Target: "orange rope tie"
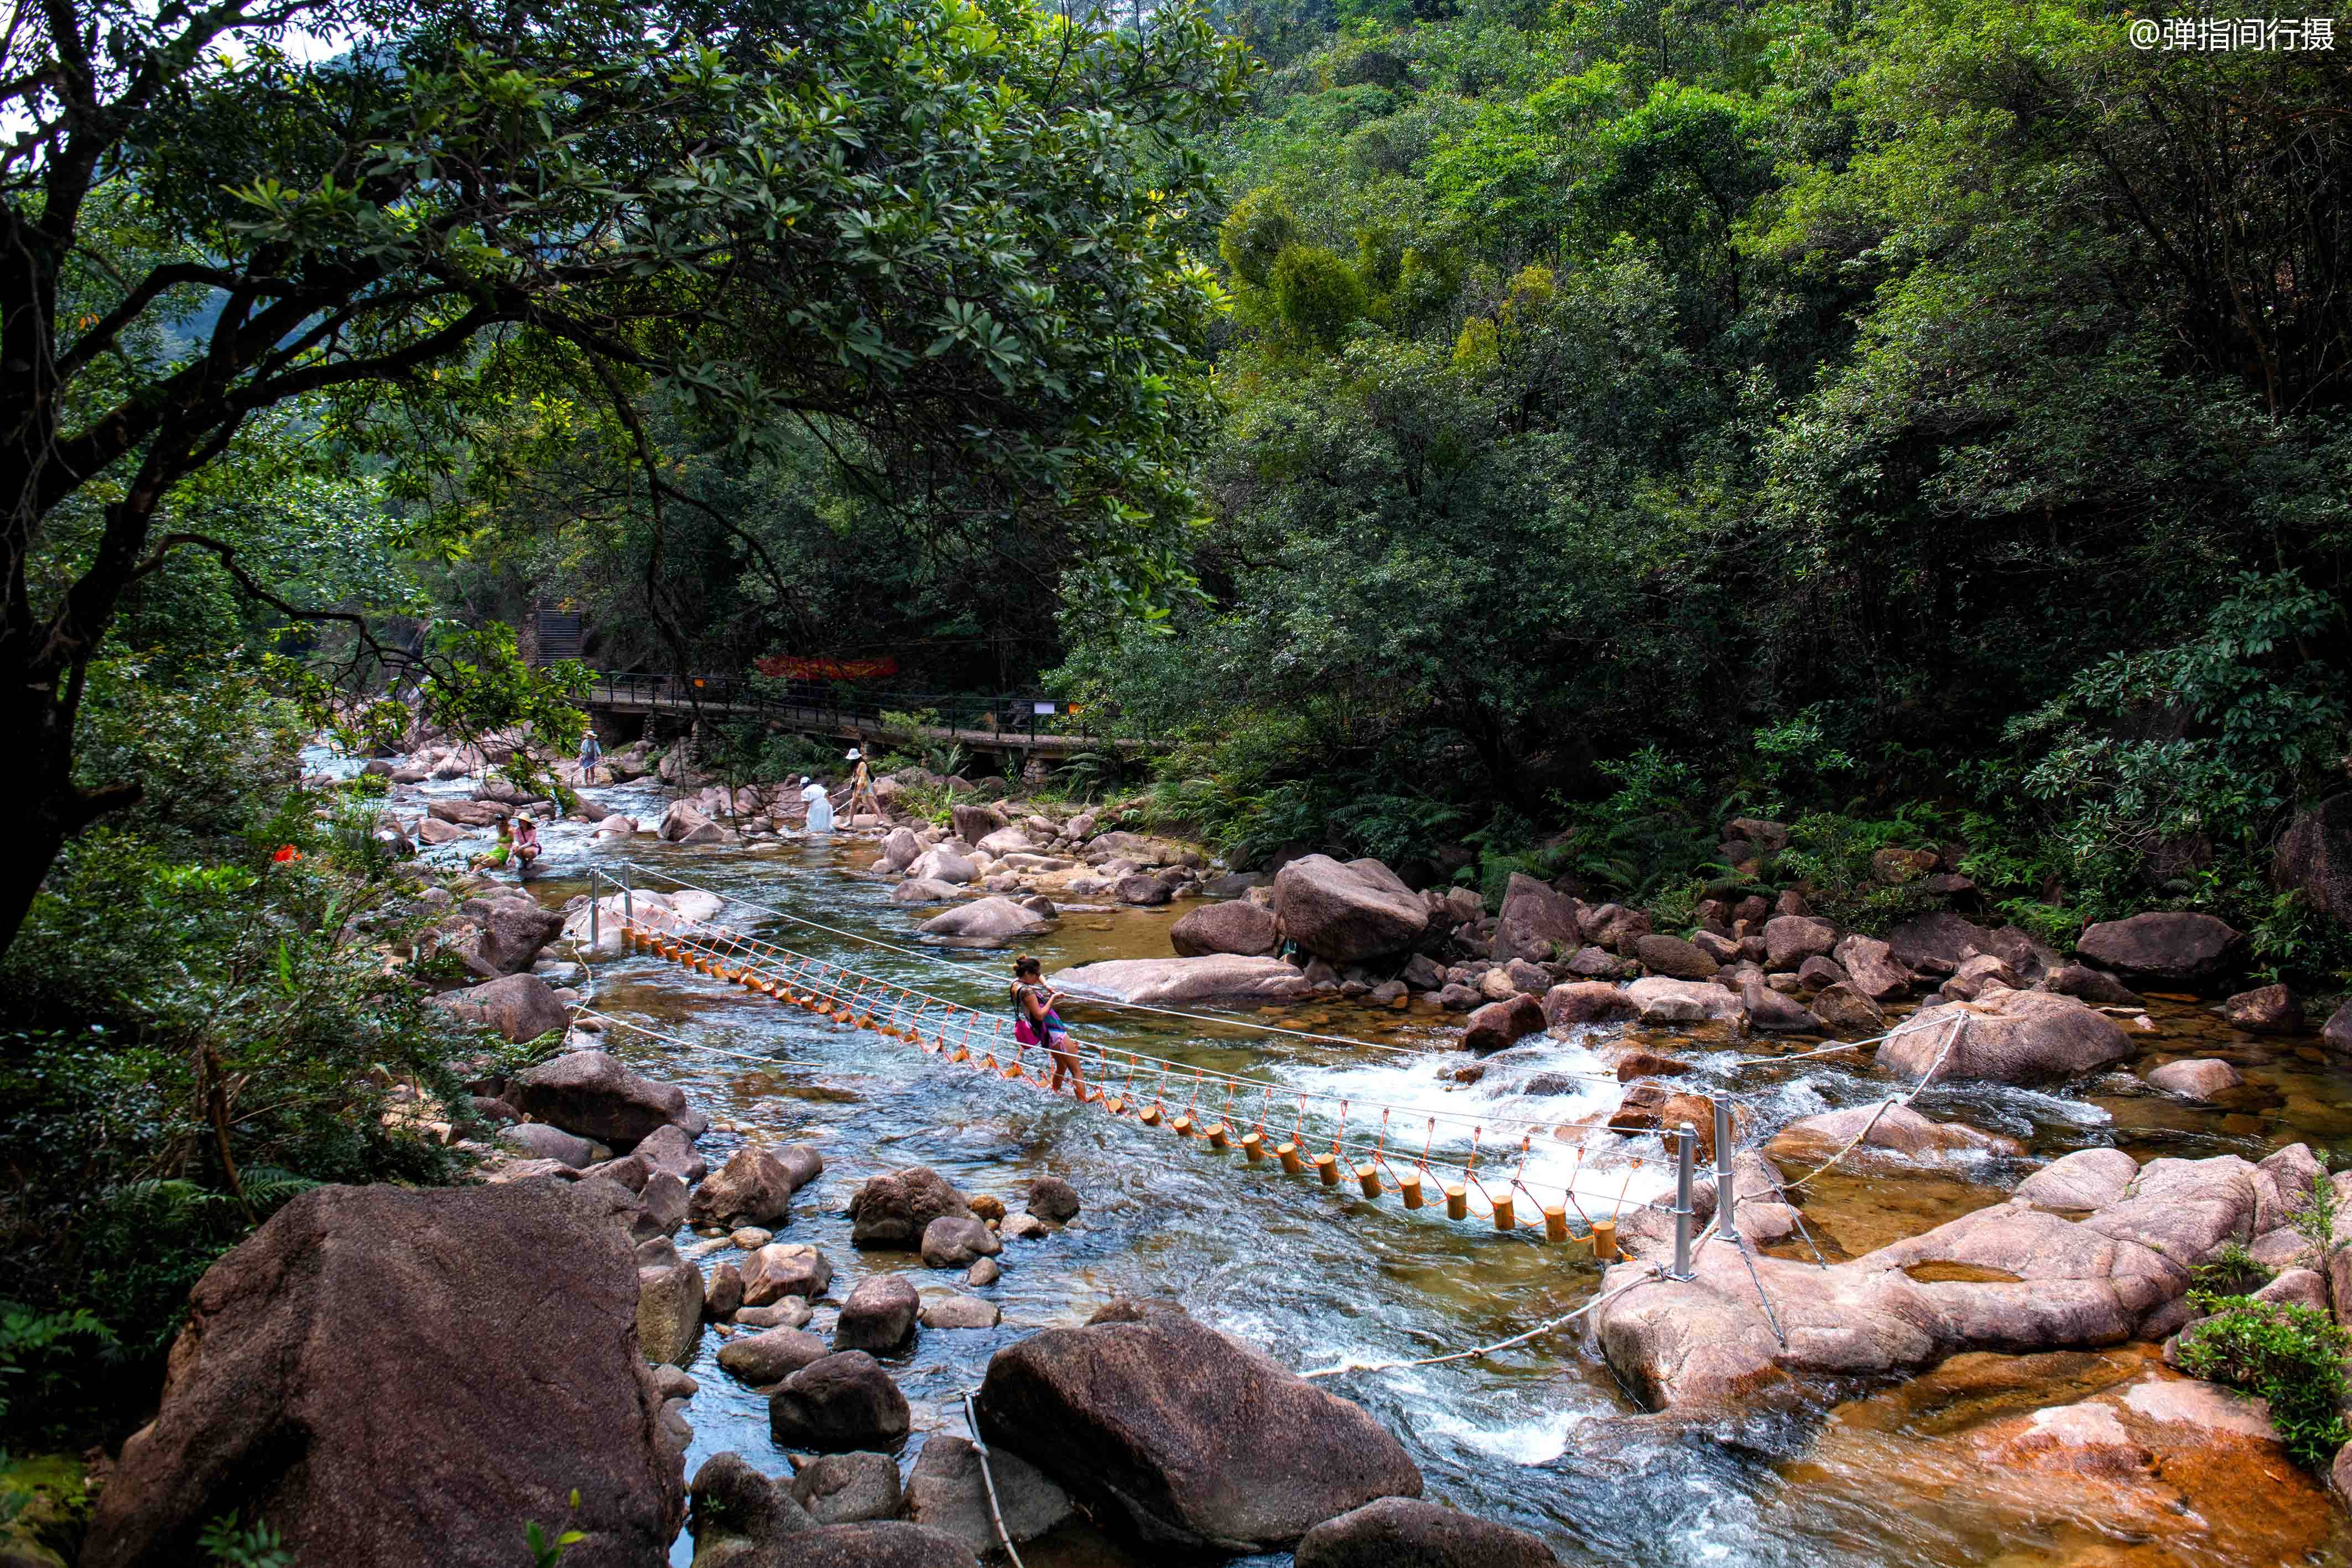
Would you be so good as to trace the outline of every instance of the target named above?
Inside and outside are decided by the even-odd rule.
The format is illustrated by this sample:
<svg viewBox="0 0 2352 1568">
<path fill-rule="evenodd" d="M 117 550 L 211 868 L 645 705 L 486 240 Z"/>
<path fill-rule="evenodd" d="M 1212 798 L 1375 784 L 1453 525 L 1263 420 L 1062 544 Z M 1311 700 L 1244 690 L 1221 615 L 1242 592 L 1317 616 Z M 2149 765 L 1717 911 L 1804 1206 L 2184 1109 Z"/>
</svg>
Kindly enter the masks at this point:
<svg viewBox="0 0 2352 1568">
<path fill-rule="evenodd" d="M 1586 1147 L 1581 1142 L 1575 1145 L 1576 1163 L 1568 1180 L 1566 1194 L 1570 1203 L 1576 1208 L 1579 1218 L 1586 1223 L 1589 1228 L 1592 1222 L 1590 1216 L 1582 1209 L 1575 1189 L 1575 1181 L 1580 1171 Z"/>
<path fill-rule="evenodd" d="M 1139 1060 L 1131 1050 L 1129 1053 L 1129 1062 L 1126 1078 L 1118 1092 L 1106 1103 L 1106 1109 L 1113 1115 L 1124 1115 L 1133 1105 L 1133 1086 L 1135 1077 L 1139 1066 Z"/>
<path fill-rule="evenodd" d="M 1222 1151 L 1227 1148 L 1232 1135 L 1231 1117 L 1233 1104 L 1239 1083 L 1239 1079 L 1228 1080 L 1225 1100 L 1218 1113 L 1218 1121 L 1206 1131 L 1207 1141 L 1213 1149 Z"/>
<path fill-rule="evenodd" d="M 1192 1116 L 1192 1112 L 1197 1103 L 1202 1079 L 1201 1071 L 1196 1069 L 1192 1093 L 1183 1112 L 1179 1114 L 1171 1124 L 1171 1129 L 1181 1137 L 1191 1137 L 1195 1130 Z"/>
<path fill-rule="evenodd" d="M 1152 1092 L 1152 1104 L 1139 1113 L 1139 1119 L 1145 1126 L 1157 1126 L 1164 1114 L 1164 1092 L 1169 1069 L 1163 1066 Z"/>
<path fill-rule="evenodd" d="M 1381 1172 L 1389 1170 L 1383 1154 L 1391 1114 L 1390 1108 L 1383 1106 L 1380 1131 L 1376 1138 L 1375 1147 L 1366 1164 L 1358 1167 L 1359 1183 L 1367 1197 L 1377 1199 L 1381 1191 L 1379 1177 Z"/>
<path fill-rule="evenodd" d="M 1322 1185 L 1328 1187 L 1337 1186 L 1339 1180 L 1339 1161 L 1346 1127 L 1349 1101 L 1342 1099 L 1339 1103 L 1339 1112 L 1334 1138 L 1329 1152 L 1315 1156 L 1314 1164 Z"/>
<path fill-rule="evenodd" d="M 1616 1213 L 1621 1215 L 1624 1206 L 1626 1194 L 1629 1189 L 1632 1176 L 1639 1171 L 1643 1162 L 1639 1158 L 1634 1158 L 1630 1163 L 1629 1168 L 1624 1181 L 1621 1186 L 1620 1197 L 1617 1202 Z"/>
</svg>

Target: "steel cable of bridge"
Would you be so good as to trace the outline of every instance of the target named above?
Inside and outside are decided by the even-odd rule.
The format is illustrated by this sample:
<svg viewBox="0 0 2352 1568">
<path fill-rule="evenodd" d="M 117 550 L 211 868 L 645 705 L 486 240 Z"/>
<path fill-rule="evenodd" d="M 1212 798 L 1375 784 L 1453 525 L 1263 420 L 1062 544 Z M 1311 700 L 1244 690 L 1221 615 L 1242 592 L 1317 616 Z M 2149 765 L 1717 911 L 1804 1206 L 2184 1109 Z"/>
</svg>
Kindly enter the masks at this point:
<svg viewBox="0 0 2352 1568">
<path fill-rule="evenodd" d="M 1044 1092 L 1048 1068 L 1024 1060 L 1029 1049 L 1049 1057 L 1045 1048 L 1013 1041 L 1010 1060 L 999 1061 L 1003 1020 L 969 1008 L 731 933 L 701 927 L 734 943 L 703 946 L 681 931 L 646 928 L 625 919 L 623 943 L 731 983 L 742 985 L 848 1025 L 908 1040 L 929 1055 Z M 1367 1156 L 1358 1174 L 1385 1171 L 1395 1179 L 1384 1142 L 1346 1137 L 1344 1118 L 1351 1103 L 1425 1121 L 1433 1134 L 1439 1120 L 1470 1124 L 1473 1119 L 1418 1108 L 1370 1105 L 1342 1097 L 1225 1074 L 1081 1040 L 1095 1054 L 1099 1086 L 1084 1103 L 1150 1127 L 1164 1118 L 1171 1079 L 1179 1094 L 1191 1089 L 1196 1105 L 1201 1089 L 1211 1086 L 1264 1091 L 1255 1131 L 1260 1135 L 1277 1107 L 1298 1112 L 1290 1141 L 1276 1151 L 1287 1172 L 1319 1169 L 1325 1188 L 1339 1188 L 1335 1164 L 1342 1154 Z M 1566 1182 L 1526 1179 L 1523 1163 L 1533 1136 L 1519 1139 L 1520 1169 L 1490 1184 L 1477 1175 L 1488 1153 L 1507 1159 L 1510 1145 L 1491 1150 L 1482 1143 L 1487 1120 L 1472 1124 L 1471 1147 L 1465 1157 L 1433 1159 L 1429 1144 L 1413 1163 L 1412 1175 L 1439 1179 L 1450 1218 L 1485 1218 L 1506 1234 L 1529 1230 L 1552 1239 L 1566 1239 L 1565 1214 L 1571 1207 L 1591 1221 L 1582 1199 L 1609 1204 L 1612 1217 L 1625 1208 L 1657 1207 L 1629 1196 L 1631 1180 L 1647 1162 L 1633 1160 L 1616 1196 L 1577 1186 L 1585 1149 L 1576 1144 L 1577 1165 Z M 1169 1124 L 1179 1135 L 1223 1152 L 1239 1124 L 1221 1118 L 1213 1128 L 1186 1127 L 1186 1114 Z M 1307 1104 L 1315 1100 L 1339 1104 L 1340 1125 L 1326 1143 L 1318 1127 L 1310 1141 L 1304 1124 Z M 1537 1211 L 1520 1221 L 1512 1204 L 1495 1200 L 1494 1191 L 1527 1193 Z M 1148 1092 L 1129 1098 L 1136 1078 L 1158 1072 Z M 1115 1092 L 1108 1087 L 1118 1066 L 1125 1060 L 1127 1082 Z M 779 974 L 762 973 L 760 964 L 789 960 Z M 902 1023 L 899 1011 L 917 1000 L 926 1004 Z M 743 964 L 740 950 L 748 944 L 759 949 Z M 933 1041 L 925 1044 L 919 1023 L 929 1028 Z M 950 1023 L 961 1025 L 953 1042 L 947 1036 Z M 1448 1170 L 1459 1170 L 1461 1181 L 1444 1181 Z M 1474 1190 L 1483 1202 L 1475 1208 L 1467 1200 Z M 978 1054 L 971 1050 L 975 1032 L 982 1035 Z M 1309 1141 L 1323 1154 L 1306 1153 Z"/>
</svg>

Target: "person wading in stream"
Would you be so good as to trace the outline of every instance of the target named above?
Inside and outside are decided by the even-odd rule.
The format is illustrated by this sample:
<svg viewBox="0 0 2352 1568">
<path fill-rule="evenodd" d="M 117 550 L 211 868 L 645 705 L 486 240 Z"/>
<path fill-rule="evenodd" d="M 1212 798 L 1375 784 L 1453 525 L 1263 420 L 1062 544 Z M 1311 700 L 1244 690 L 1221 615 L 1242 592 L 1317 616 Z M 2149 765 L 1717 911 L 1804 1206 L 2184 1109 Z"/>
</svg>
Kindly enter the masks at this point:
<svg viewBox="0 0 2352 1568">
<path fill-rule="evenodd" d="M 845 814 L 853 819 L 862 813 L 881 814 L 878 800 L 874 790 L 868 766 L 859 748 L 853 748 L 845 754 L 845 760 L 854 764 L 849 798 L 844 810 Z"/>
<path fill-rule="evenodd" d="M 824 786 L 813 782 L 808 775 L 801 778 L 801 797 L 807 804 L 805 832 L 810 835 L 829 834 L 834 829 L 834 812 Z"/>
<path fill-rule="evenodd" d="M 1070 1044 L 1066 1028 L 1054 1009 L 1060 994 L 1043 986 L 1040 960 L 1025 954 L 1016 958 L 1010 994 L 1016 1016 L 1015 1037 L 1021 1043 L 1040 1045 L 1045 1048 L 1053 1067 L 1048 1092 L 1059 1092 L 1066 1071 L 1072 1081 L 1074 1096 L 1083 1103 L 1090 1099 L 1076 1052 Z"/>
<path fill-rule="evenodd" d="M 596 772 L 601 764 L 602 755 L 601 744 L 593 728 L 583 732 L 577 760 L 580 784 L 584 788 L 594 784 Z"/>
</svg>

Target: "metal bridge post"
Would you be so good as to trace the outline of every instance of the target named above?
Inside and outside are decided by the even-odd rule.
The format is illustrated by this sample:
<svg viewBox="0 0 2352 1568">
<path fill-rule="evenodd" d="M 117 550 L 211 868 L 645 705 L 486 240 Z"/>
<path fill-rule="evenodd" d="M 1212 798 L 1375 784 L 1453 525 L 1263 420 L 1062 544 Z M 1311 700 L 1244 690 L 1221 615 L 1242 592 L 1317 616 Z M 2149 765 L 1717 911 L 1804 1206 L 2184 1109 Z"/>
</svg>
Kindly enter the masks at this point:
<svg viewBox="0 0 2352 1568">
<path fill-rule="evenodd" d="M 633 890 L 628 862 L 623 862 L 621 877 L 623 892 L 625 924 L 634 924 Z"/>
<path fill-rule="evenodd" d="M 1687 1120 L 1676 1129 L 1677 1190 L 1675 1210 L 1675 1232 L 1674 1263 L 1670 1278 L 1685 1281 L 1695 1278 L 1692 1264 L 1693 1173 L 1696 1129 Z"/>
<path fill-rule="evenodd" d="M 1737 1239 L 1732 1145 L 1732 1114 L 1729 1101 L 1718 1095 L 1714 1105 L 1717 1195 L 1716 1226 L 1719 1235 Z"/>
</svg>

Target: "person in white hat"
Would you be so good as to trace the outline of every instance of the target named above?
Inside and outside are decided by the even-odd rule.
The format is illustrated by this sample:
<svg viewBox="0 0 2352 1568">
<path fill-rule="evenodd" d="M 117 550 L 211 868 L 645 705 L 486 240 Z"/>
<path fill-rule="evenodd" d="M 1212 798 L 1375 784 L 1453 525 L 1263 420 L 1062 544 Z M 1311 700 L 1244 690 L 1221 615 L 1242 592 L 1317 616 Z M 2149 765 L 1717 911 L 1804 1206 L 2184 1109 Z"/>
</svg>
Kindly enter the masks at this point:
<svg viewBox="0 0 2352 1568">
<path fill-rule="evenodd" d="M 850 795 L 845 810 L 853 820 L 864 811 L 880 815 L 878 800 L 873 788 L 869 769 L 860 748 L 853 747 L 846 754 L 845 759 L 853 765 Z"/>
<path fill-rule="evenodd" d="M 801 797 L 807 804 L 806 832 L 813 835 L 831 833 L 834 827 L 834 811 L 825 788 L 804 775 L 801 779 Z"/>
</svg>

